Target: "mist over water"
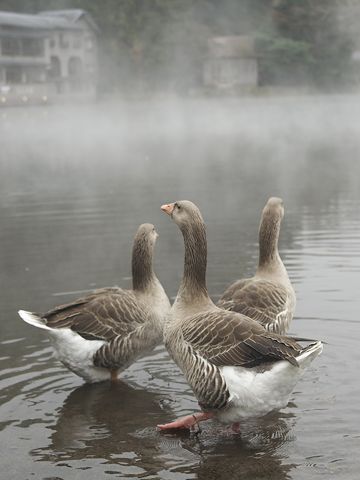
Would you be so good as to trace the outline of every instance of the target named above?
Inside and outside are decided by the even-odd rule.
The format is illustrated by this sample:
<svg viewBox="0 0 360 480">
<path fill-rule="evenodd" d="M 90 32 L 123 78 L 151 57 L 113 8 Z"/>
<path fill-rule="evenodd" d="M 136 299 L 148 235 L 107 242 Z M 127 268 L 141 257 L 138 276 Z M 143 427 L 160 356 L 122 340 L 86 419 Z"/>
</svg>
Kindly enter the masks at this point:
<svg viewBox="0 0 360 480">
<path fill-rule="evenodd" d="M 245 478 L 308 479 L 336 477 L 345 480 L 357 478 L 359 435 L 359 393 L 358 366 L 360 241 L 359 211 L 360 189 L 360 97 L 352 95 L 273 98 L 180 99 L 174 98 L 133 102 L 104 102 L 94 105 L 0 109 L 0 181 L 1 377 L 0 438 L 4 468 L 11 478 L 135 478 L 212 479 Z M 209 250 L 207 279 L 210 292 L 215 300 L 234 279 L 253 274 L 257 260 L 257 231 L 261 210 L 270 195 L 284 198 L 285 212 L 280 241 L 280 251 L 296 289 L 298 301 L 292 333 L 326 340 L 324 351 L 296 387 L 288 407 L 276 415 L 243 423 L 241 436 L 233 435 L 217 424 L 209 421 L 200 436 L 156 433 L 154 425 L 197 410 L 196 401 L 183 378 L 162 347 L 124 372 L 124 385 L 85 385 L 53 359 L 48 341 L 37 330 L 23 323 L 16 313 L 19 308 L 42 311 L 80 295 L 83 290 L 116 284 L 127 289 L 130 285 L 130 257 L 133 236 L 140 222 L 153 222 L 160 236 L 156 249 L 155 269 L 169 296 L 175 296 L 182 275 L 183 245 L 179 231 L 159 209 L 162 203 L 188 198 L 199 205 L 207 225 Z"/>
</svg>

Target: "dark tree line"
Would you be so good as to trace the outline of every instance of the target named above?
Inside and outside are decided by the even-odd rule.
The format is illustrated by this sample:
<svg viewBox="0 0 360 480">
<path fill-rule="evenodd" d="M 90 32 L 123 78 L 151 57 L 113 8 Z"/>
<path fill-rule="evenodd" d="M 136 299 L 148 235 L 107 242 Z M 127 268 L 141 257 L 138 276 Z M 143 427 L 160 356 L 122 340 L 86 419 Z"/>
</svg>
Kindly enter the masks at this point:
<svg viewBox="0 0 360 480">
<path fill-rule="evenodd" d="M 260 70 L 260 82 L 265 85 L 314 85 L 327 88 L 351 83 L 352 76 L 350 59 L 353 48 L 352 37 L 341 12 L 351 8 L 352 0 L 123 0 L 0 0 L 0 10 L 34 13 L 46 9 L 79 8 L 89 11 L 100 28 L 101 66 L 104 72 L 102 85 L 104 89 L 126 89 L 140 91 L 166 90 L 186 92 L 201 85 L 203 60 L 207 52 L 207 38 L 217 35 L 239 35 L 250 34 L 255 36 Z"/>
</svg>

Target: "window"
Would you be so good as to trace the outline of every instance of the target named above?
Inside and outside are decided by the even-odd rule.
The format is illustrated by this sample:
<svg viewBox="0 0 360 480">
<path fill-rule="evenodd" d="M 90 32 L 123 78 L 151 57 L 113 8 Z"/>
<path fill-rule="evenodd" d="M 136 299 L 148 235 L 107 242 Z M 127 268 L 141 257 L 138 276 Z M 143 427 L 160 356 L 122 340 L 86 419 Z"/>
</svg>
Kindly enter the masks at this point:
<svg viewBox="0 0 360 480">
<path fill-rule="evenodd" d="M 60 60 L 59 58 L 55 56 L 51 56 L 50 61 L 50 68 L 48 74 L 49 78 L 53 80 L 58 80 L 61 76 L 61 65 Z"/>
<path fill-rule="evenodd" d="M 44 43 L 43 39 L 34 38 L 31 38 L 27 39 L 23 39 L 22 42 L 22 52 L 24 56 L 43 56 L 44 54 Z"/>
<path fill-rule="evenodd" d="M 65 48 L 64 49 L 69 47 L 69 42 L 66 36 L 66 34 L 62 33 L 61 32 L 59 39 L 59 44 L 61 48 Z"/>
<path fill-rule="evenodd" d="M 56 45 L 56 41 L 55 37 L 51 37 L 49 41 L 49 44 L 50 48 L 54 48 Z"/>
<path fill-rule="evenodd" d="M 21 67 L 17 66 L 11 66 L 6 69 L 5 80 L 7 84 L 17 84 L 22 83 L 22 71 Z"/>
<path fill-rule="evenodd" d="M 44 40 L 40 38 L 3 38 L 1 41 L 1 49 L 4 56 L 44 56 Z"/>
<path fill-rule="evenodd" d="M 81 35 L 77 34 L 76 33 L 73 39 L 73 47 L 77 49 L 82 47 L 82 42 Z"/>
<path fill-rule="evenodd" d="M 1 40 L 1 44 L 2 48 L 1 48 L 3 56 L 10 56 L 21 55 L 22 51 L 21 39 L 11 38 L 4 38 Z"/>
</svg>

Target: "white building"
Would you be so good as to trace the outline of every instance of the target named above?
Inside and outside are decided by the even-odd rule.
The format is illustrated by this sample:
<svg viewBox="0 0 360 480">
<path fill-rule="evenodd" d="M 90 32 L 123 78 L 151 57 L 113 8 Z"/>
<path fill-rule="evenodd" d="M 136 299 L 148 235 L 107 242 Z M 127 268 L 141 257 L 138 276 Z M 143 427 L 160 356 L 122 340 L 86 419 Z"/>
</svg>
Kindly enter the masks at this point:
<svg viewBox="0 0 360 480">
<path fill-rule="evenodd" d="M 97 59 L 97 38 L 98 28 L 88 13 L 82 10 L 59 10 L 53 11 L 41 12 L 35 15 L 6 12 L 0 12 L 0 104 L 57 101 L 65 97 L 77 99 L 95 97 L 96 93 L 98 68 Z"/>
</svg>

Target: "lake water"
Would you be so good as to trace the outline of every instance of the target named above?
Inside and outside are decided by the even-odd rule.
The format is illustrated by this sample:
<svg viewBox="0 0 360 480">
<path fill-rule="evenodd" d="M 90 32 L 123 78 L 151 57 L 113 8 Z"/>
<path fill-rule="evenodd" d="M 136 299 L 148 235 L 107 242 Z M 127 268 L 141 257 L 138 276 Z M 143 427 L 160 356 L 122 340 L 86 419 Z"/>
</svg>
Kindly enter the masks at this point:
<svg viewBox="0 0 360 480">
<path fill-rule="evenodd" d="M 360 98 L 355 96 L 297 98 L 144 102 L 133 104 L 112 103 L 74 108 L 56 107 L 0 110 L 0 260 L 1 299 L 0 408 L 1 478 L 46 480 L 136 478 L 180 480 L 191 479 L 325 479 L 350 480 L 359 478 L 360 416 L 360 379 L 358 371 L 360 359 L 360 214 Z M 170 297 L 174 297 L 182 275 L 183 243 L 177 227 L 159 210 L 162 203 L 189 198 L 199 205 L 207 224 L 209 249 L 207 278 L 210 292 L 216 300 L 230 282 L 253 273 L 257 262 L 257 231 L 260 213 L 269 196 L 283 196 L 286 210 L 281 232 L 280 251 L 297 292 L 298 306 L 290 332 L 327 341 L 324 351 L 299 382 L 286 409 L 261 419 L 243 421 L 239 435 L 212 421 L 204 423 L 201 435 L 157 432 L 155 426 L 199 409 L 181 374 L 162 346 L 127 370 L 120 384 L 86 385 L 55 360 L 47 338 L 16 316 L 19 308 L 42 311 L 81 295 L 84 291 L 103 286 L 130 286 L 130 256 L 133 236 L 140 222 L 154 222 L 160 235 L 156 249 L 156 271 Z"/>
</svg>

